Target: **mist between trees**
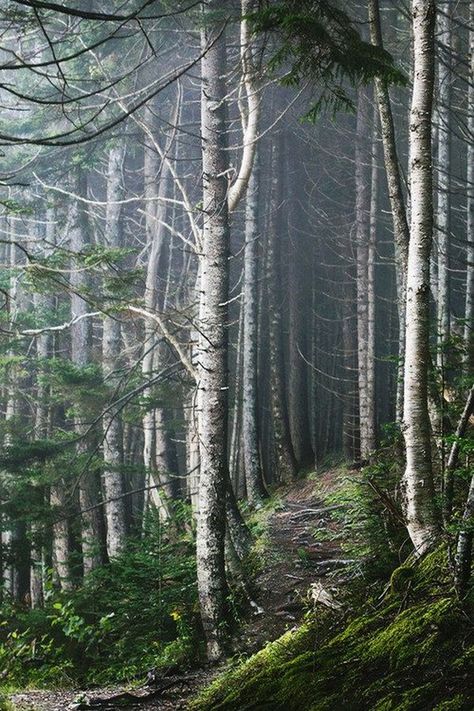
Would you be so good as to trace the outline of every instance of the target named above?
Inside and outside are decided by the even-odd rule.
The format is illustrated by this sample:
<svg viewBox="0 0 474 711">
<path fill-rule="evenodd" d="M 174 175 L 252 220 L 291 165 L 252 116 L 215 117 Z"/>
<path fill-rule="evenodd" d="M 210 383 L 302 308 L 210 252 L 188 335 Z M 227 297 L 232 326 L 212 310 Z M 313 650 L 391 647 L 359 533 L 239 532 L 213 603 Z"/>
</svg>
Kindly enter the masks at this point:
<svg viewBox="0 0 474 711">
<path fill-rule="evenodd" d="M 370 469 L 385 447 L 398 468 L 396 478 L 372 480 L 385 506 L 395 508 L 406 538 L 404 554 L 422 557 L 447 540 L 454 585 L 460 600 L 470 591 L 473 499 L 472 456 L 474 285 L 474 6 L 472 2 L 378 2 L 211 0 L 205 3 L 132 0 L 55 3 L 41 0 L 3 0 L 0 4 L 0 301 L 0 467 L 2 600 L 5 610 L 54 609 L 66 626 L 68 605 L 91 581 L 142 565 L 140 555 L 153 557 L 158 533 L 171 583 L 181 592 L 171 592 L 164 615 L 194 615 L 210 661 L 224 658 L 231 634 L 229 590 L 245 586 L 245 561 L 253 544 L 247 518 L 277 489 L 335 461 Z M 173 545 L 185 556 L 186 570 L 173 570 Z M 145 570 L 164 584 L 159 559 Z"/>
</svg>

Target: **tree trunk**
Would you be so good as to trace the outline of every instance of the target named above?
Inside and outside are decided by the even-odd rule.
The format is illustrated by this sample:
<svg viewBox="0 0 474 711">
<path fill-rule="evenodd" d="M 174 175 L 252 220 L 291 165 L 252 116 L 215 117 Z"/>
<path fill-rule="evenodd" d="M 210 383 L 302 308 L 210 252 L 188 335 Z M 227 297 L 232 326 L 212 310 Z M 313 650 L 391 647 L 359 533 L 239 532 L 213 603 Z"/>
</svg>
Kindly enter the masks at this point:
<svg viewBox="0 0 474 711">
<path fill-rule="evenodd" d="M 467 147 L 467 239 L 466 262 L 466 291 L 465 306 L 464 339 L 466 352 L 464 363 L 467 374 L 472 375 L 474 368 L 474 2 L 470 2 L 469 63 L 468 109 L 467 130 L 468 134 Z"/>
<path fill-rule="evenodd" d="M 198 367 L 199 409 L 198 421 L 201 465 L 196 543 L 198 588 L 202 621 L 207 643 L 208 658 L 212 661 L 220 660 L 224 653 L 227 586 L 225 572 L 225 506 L 228 475 L 227 459 L 228 377 L 228 293 L 229 223 L 227 189 L 228 154 L 226 148 L 225 68 L 226 64 L 225 21 L 231 11 L 227 1 L 211 0 L 207 4 L 201 33 L 203 50 L 208 48 L 201 62 L 201 127 L 203 170 L 203 225 L 200 288 Z"/>
<path fill-rule="evenodd" d="M 258 215 L 260 174 L 258 155 L 251 175 L 246 197 L 243 302 L 243 347 L 242 370 L 242 439 L 245 479 L 248 499 L 251 505 L 256 505 L 266 495 L 260 459 L 257 408 L 257 381 L 258 359 L 257 345 L 258 327 L 258 267 L 259 233 Z"/>
<path fill-rule="evenodd" d="M 157 119 L 152 107 L 147 107 L 145 121 L 151 134 L 145 136 L 144 171 L 146 206 L 146 229 L 148 249 L 148 255 L 144 301 L 146 310 L 152 313 L 157 312 L 161 307 L 159 276 L 163 256 L 165 229 L 163 224 L 166 214 L 166 205 L 162 199 L 168 195 L 170 180 L 170 172 L 168 162 L 160 160 L 160 154 L 153 142 L 157 125 Z M 171 485 L 170 472 L 169 468 L 172 460 L 165 416 L 162 408 L 154 404 L 145 414 L 143 418 L 144 441 L 143 458 L 148 485 L 154 485 L 158 488 L 149 490 L 146 499 L 148 505 L 155 505 L 162 521 L 169 520 L 170 510 L 165 489 Z M 160 334 L 156 333 L 156 324 L 148 318 L 145 322 L 145 337 L 142 373 L 145 380 L 150 380 L 160 367 L 164 352 Z M 150 389 L 144 394 L 152 397 L 154 390 Z"/>
<path fill-rule="evenodd" d="M 434 41 L 435 7 L 433 0 L 412 0 L 412 11 L 414 46 L 414 78 L 410 126 L 411 190 L 411 232 L 408 259 L 406 324 L 406 346 L 404 392 L 404 432 L 407 460 L 404 481 L 405 488 L 407 528 L 417 554 L 421 555 L 432 546 L 438 535 L 438 525 L 434 500 L 434 490 L 431 457 L 431 443 L 428 404 L 430 259 L 433 225 L 431 128 L 434 75 Z"/>
<path fill-rule="evenodd" d="M 360 444 L 360 454 L 361 460 L 367 460 L 374 446 L 374 436 L 369 419 L 370 408 L 368 387 L 369 371 L 368 355 L 369 347 L 368 341 L 369 335 L 369 310 L 368 297 L 369 291 L 368 276 L 368 266 L 370 231 L 370 195 L 371 161 L 369 137 L 370 124 L 369 119 L 369 106 L 370 98 L 368 90 L 361 88 L 358 95 L 355 163 L 356 167 L 356 174 L 355 178 L 356 186 L 356 245 L 357 277 L 356 281 L 357 293 L 357 342 L 358 364 L 359 414 Z"/>
<path fill-rule="evenodd" d="M 45 367 L 47 360 L 53 356 L 53 335 L 47 331 L 38 335 L 36 342 L 37 372 L 36 383 L 36 400 L 34 426 L 34 435 L 36 439 L 45 439 L 50 436 L 50 387 L 45 381 Z M 30 590 L 31 608 L 37 608 L 42 607 L 44 601 L 45 563 L 46 554 L 45 541 L 45 527 L 37 520 L 31 524 L 31 549 Z M 54 206 L 49 206 L 46 211 L 45 216 L 46 226 L 43 234 L 45 241 L 42 251 L 44 256 L 49 255 L 54 250 L 55 240 L 55 225 L 56 215 Z M 44 321 L 45 326 L 55 308 L 55 297 L 48 294 L 38 293 L 34 295 L 34 304 L 36 311 Z M 49 501 L 49 492 L 46 487 L 42 487 L 38 492 L 38 497 L 44 502 Z"/>
<path fill-rule="evenodd" d="M 377 221 L 378 199 L 377 126 L 377 111 L 374 107 L 374 117 L 372 129 L 371 154 L 371 183 L 369 233 L 369 237 L 367 261 L 367 354 L 366 358 L 367 366 L 367 428 L 369 451 L 373 451 L 376 447 L 376 406 L 375 391 L 376 361 L 376 299 L 375 266 L 377 247 Z"/>
<path fill-rule="evenodd" d="M 466 404 L 456 429 L 455 436 L 456 438 L 452 444 L 444 475 L 444 520 L 445 524 L 449 523 L 451 516 L 453 503 L 454 485 L 454 471 L 457 465 L 460 447 L 460 440 L 464 435 L 474 409 L 474 387 L 472 387 L 469 393 Z"/>
<path fill-rule="evenodd" d="M 124 497 L 124 485 L 122 471 L 123 451 L 122 425 L 119 411 L 112 409 L 103 416 L 103 452 L 104 460 L 103 487 L 106 502 L 105 506 L 107 553 L 110 558 L 116 557 L 124 548 L 126 536 L 126 523 Z M 126 148 L 125 142 L 121 140 L 110 149 L 108 159 L 107 204 L 105 232 L 106 247 L 116 249 L 121 246 L 121 232 L 120 219 L 121 207 L 119 203 L 123 196 L 122 171 Z M 121 325 L 117 317 L 106 315 L 103 322 L 102 353 L 104 377 L 112 397 L 118 384 L 117 370 L 119 366 L 122 347 L 121 342 Z"/>
<path fill-rule="evenodd" d="M 101 539 L 101 509 L 88 510 L 97 503 L 99 489 L 96 471 L 79 471 L 80 480 L 79 498 L 82 515 L 82 543 L 83 565 L 85 575 L 101 565 L 102 559 L 100 547 Z M 91 347 L 92 331 L 91 319 L 83 316 L 88 313 L 88 304 L 82 295 L 89 285 L 89 277 L 80 264 L 72 264 L 70 281 L 71 285 L 71 315 L 73 319 L 81 318 L 71 326 L 71 361 L 77 368 L 83 368 L 91 363 L 92 359 Z M 73 255 L 82 255 L 90 243 L 87 210 L 81 201 L 73 200 L 70 209 L 69 227 L 70 231 L 70 247 Z M 80 469 L 85 463 L 89 443 L 85 437 L 87 430 L 87 417 L 80 402 L 75 404 L 74 430 L 80 438 L 76 448 Z M 76 194 L 82 197 L 87 197 L 87 182 L 84 168 L 78 168 L 74 187 Z"/>
<path fill-rule="evenodd" d="M 472 559 L 472 552 L 474 533 L 473 525 L 474 515 L 474 474 L 471 481 L 460 530 L 458 537 L 455 561 L 455 583 L 458 593 L 462 596 L 466 593 L 471 575 Z"/>
<path fill-rule="evenodd" d="M 406 287 L 406 280 L 410 234 L 402 185 L 402 179 L 397 152 L 395 129 L 388 84 L 383 78 L 377 77 L 375 80 L 376 94 L 379 112 L 386 176 L 393 223 L 395 246 L 395 258 L 398 296 L 397 303 L 399 319 L 398 374 L 397 382 L 396 421 L 401 424 L 403 417 L 403 386 L 405 343 Z M 368 0 L 371 43 L 376 46 L 383 47 L 379 7 L 379 0 Z"/>
<path fill-rule="evenodd" d="M 284 297 L 281 289 L 280 278 L 280 251 L 281 231 L 279 227 L 281 195 L 281 149 L 283 141 L 281 137 L 272 147 L 271 176 L 271 193 L 266 260 L 267 264 L 266 277 L 268 299 L 270 378 L 272 422 L 277 474 L 280 481 L 287 482 L 293 479 L 297 472 L 297 464 L 292 445 L 289 426 L 284 359 L 282 337 L 282 304 Z"/>
<path fill-rule="evenodd" d="M 439 369 L 443 372 L 446 346 L 450 333 L 449 274 L 449 245 L 451 200 L 450 195 L 451 147 L 450 123 L 451 111 L 451 7 L 451 2 L 439 2 L 437 41 L 442 45 L 440 50 L 441 54 L 438 66 L 438 127 L 437 131 L 438 145 L 437 175 L 438 179 L 437 226 L 437 332 L 438 340 L 437 363 Z"/>
<path fill-rule="evenodd" d="M 288 231 L 289 329 L 288 388 L 288 408 L 291 439 L 298 469 L 308 466 L 314 462 L 314 455 L 311 444 L 309 413 L 308 360 L 310 356 L 308 349 L 310 341 L 306 320 L 305 306 L 307 278 L 311 265 L 308 261 L 309 251 L 305 233 L 301 225 L 304 208 L 300 201 L 304 183 L 303 156 L 299 156 L 299 160 L 292 173 L 289 195 L 293 209 L 289 211 L 289 220 L 285 222 L 285 227 Z"/>
</svg>

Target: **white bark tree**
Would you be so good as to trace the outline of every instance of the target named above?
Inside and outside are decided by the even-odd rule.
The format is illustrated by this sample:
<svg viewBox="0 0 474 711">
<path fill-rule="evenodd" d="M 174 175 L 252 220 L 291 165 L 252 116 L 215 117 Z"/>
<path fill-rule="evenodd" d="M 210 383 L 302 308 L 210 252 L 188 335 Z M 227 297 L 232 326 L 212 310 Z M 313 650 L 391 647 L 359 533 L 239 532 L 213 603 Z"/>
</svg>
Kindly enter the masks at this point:
<svg viewBox="0 0 474 711">
<path fill-rule="evenodd" d="M 445 346 L 450 334 L 450 320 L 449 257 L 451 202 L 450 192 L 451 186 L 450 174 L 451 170 L 451 84 L 452 80 L 451 69 L 451 30 L 451 2 L 439 2 L 437 39 L 440 44 L 440 60 L 438 66 L 438 89 L 437 93 L 438 105 L 438 120 L 437 139 L 438 143 L 437 172 L 438 191 L 437 212 L 437 328 L 438 341 L 437 362 L 439 368 L 443 371 Z"/>
<path fill-rule="evenodd" d="M 406 289 L 406 279 L 408 259 L 408 248 L 410 236 L 399 160 L 398 155 L 394 121 L 388 83 L 381 77 L 375 77 L 376 96 L 379 112 L 382 142 L 384 154 L 384 161 L 394 233 L 395 249 L 395 258 L 397 285 L 397 302 L 399 326 L 399 336 L 398 355 L 399 361 L 397 387 L 396 412 L 396 419 L 398 423 L 402 423 L 403 413 L 403 384 L 405 341 Z M 369 0 L 368 4 L 371 42 L 376 46 L 383 48 L 382 31 L 380 16 L 379 0 Z"/>
<path fill-rule="evenodd" d="M 265 492 L 263 484 L 259 447 L 257 407 L 257 393 L 258 347 L 257 343 L 258 327 L 258 263 L 259 241 L 258 207 L 259 195 L 258 156 L 251 175 L 246 198 L 244 268 L 243 295 L 243 342 L 242 375 L 242 438 L 245 480 L 248 500 L 252 505 L 258 504 Z"/>
<path fill-rule="evenodd" d="M 103 488 L 106 502 L 105 506 L 107 553 L 112 558 L 118 555 L 124 548 L 126 537 L 126 523 L 124 497 L 124 485 L 122 472 L 123 450 L 122 426 L 119 412 L 112 408 L 103 416 L 103 453 L 104 459 Z M 108 162 L 107 187 L 107 203 L 105 229 L 106 247 L 117 249 L 121 246 L 121 228 L 120 223 L 121 205 L 120 201 L 123 196 L 122 172 L 126 149 L 125 141 L 120 140 L 109 149 Z M 103 322 L 102 349 L 102 358 L 104 378 L 112 394 L 118 382 L 117 371 L 119 366 L 122 347 L 120 321 L 116 315 L 106 315 Z"/>
<path fill-rule="evenodd" d="M 355 209 L 357 282 L 357 335 L 359 402 L 360 454 L 362 460 L 367 460 L 375 444 L 373 425 L 373 392 L 369 394 L 369 380 L 372 365 L 369 361 L 369 256 L 371 189 L 371 144 L 369 139 L 370 127 L 369 111 L 370 107 L 370 96 L 367 88 L 360 88 L 358 96 L 355 162 L 356 204 Z"/>
<path fill-rule="evenodd" d="M 224 652 L 227 589 L 224 558 L 226 485 L 228 477 L 227 462 L 228 368 L 228 327 L 227 318 L 229 237 L 228 182 L 227 173 L 229 165 L 226 149 L 226 88 L 224 79 L 226 63 L 225 20 L 230 10 L 229 2 L 209 1 L 202 19 L 202 48 L 208 48 L 201 62 L 201 129 L 203 172 L 203 219 L 200 291 L 198 362 L 199 415 L 198 422 L 200 457 L 199 506 L 196 543 L 198 587 L 202 620 L 207 642 L 207 652 L 210 660 L 215 661 L 221 658 Z"/>
<path fill-rule="evenodd" d="M 407 528 L 417 554 L 421 555 L 432 546 L 438 535 L 431 456 L 431 437 L 428 407 L 429 319 L 430 271 L 430 257 L 433 228 L 432 163 L 431 128 L 434 84 L 434 47 L 435 3 L 431 0 L 412 0 L 411 8 L 414 46 L 413 51 L 414 75 L 410 124 L 411 227 L 408 261 L 406 320 L 406 348 L 404 382 L 404 420 L 403 424 L 406 449 L 406 468 L 404 478 Z"/>
</svg>

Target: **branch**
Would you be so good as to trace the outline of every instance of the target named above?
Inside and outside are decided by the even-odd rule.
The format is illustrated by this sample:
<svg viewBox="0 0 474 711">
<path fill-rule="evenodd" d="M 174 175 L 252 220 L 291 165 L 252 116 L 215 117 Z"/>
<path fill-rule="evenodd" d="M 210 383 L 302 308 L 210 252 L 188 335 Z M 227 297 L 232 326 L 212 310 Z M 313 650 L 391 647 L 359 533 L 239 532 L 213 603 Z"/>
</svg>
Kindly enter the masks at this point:
<svg viewBox="0 0 474 711">
<path fill-rule="evenodd" d="M 41 328 L 39 329 L 28 329 L 21 331 L 16 334 L 18 336 L 37 336 L 47 332 L 59 332 L 71 327 L 86 318 L 90 318 L 95 317 L 102 315 L 101 312 L 89 312 L 76 317 L 67 322 L 60 325 Z"/>
<path fill-rule="evenodd" d="M 257 143 L 261 103 L 261 99 L 258 90 L 250 35 L 249 22 L 246 16 L 252 8 L 253 0 L 244 0 L 243 7 L 244 16 L 241 21 L 241 60 L 243 75 L 243 82 L 247 98 L 247 115 L 242 117 L 242 123 L 245 128 L 243 141 L 244 147 L 239 172 L 235 181 L 228 190 L 228 206 L 229 212 L 234 212 L 247 189 L 254 161 Z"/>
<path fill-rule="evenodd" d="M 453 500 L 453 488 L 454 484 L 453 475 L 455 469 L 457 465 L 460 446 L 460 440 L 464 435 L 474 410 L 474 385 L 468 395 L 467 400 L 456 429 L 455 436 L 456 438 L 452 445 L 446 467 L 444 487 L 445 487 L 445 502 L 444 509 L 445 523 L 449 521 L 451 515 Z"/>
<path fill-rule="evenodd" d="M 182 364 L 191 376 L 195 383 L 197 380 L 197 375 L 196 370 L 192 364 L 184 350 L 177 340 L 170 332 L 163 320 L 157 313 L 152 313 L 142 308 L 133 306 L 129 306 L 125 308 L 131 312 L 142 316 L 147 319 L 154 321 L 157 324 L 166 340 L 170 343 L 180 358 Z"/>
<path fill-rule="evenodd" d="M 155 2 L 155 0 L 146 0 L 144 4 L 135 12 L 124 15 L 97 12 L 89 11 L 66 7 L 62 5 L 44 0 L 11 0 L 17 4 L 31 8 L 43 10 L 50 10 L 71 16 L 92 20 L 107 22 L 126 22 L 137 19 L 160 19 L 184 13 L 200 4 L 200 2 L 195 2 L 179 10 L 159 15 L 140 17 L 141 12 L 147 7 Z"/>
</svg>

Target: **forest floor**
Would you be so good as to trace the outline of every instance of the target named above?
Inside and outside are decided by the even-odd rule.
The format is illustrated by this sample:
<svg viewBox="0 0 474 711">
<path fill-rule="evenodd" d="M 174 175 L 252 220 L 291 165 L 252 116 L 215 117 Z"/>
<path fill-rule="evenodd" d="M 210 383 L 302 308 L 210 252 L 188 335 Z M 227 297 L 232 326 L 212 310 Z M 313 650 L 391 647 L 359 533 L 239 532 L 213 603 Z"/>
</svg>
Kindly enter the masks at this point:
<svg viewBox="0 0 474 711">
<path fill-rule="evenodd" d="M 252 654 L 269 641 L 275 640 L 287 630 L 297 625 L 311 604 L 311 585 L 319 583 L 325 594 L 332 596 L 344 579 L 343 568 L 345 564 L 337 538 L 337 526 L 331 519 L 331 508 L 322 503 L 324 496 L 336 488 L 336 480 L 341 471 L 331 470 L 314 479 L 300 480 L 277 492 L 276 504 L 268 516 L 262 554 L 264 561 L 257 576 L 252 613 L 241 623 L 238 636 L 234 639 L 234 653 L 239 654 Z M 165 711 L 169 709 L 185 709 L 188 702 L 200 687 L 207 685 L 220 670 L 214 667 L 195 670 L 159 679 L 156 686 L 133 690 L 127 687 L 63 690 L 30 690 L 9 696 L 15 711 L 62 711 L 91 708 L 106 710 L 136 708 L 146 711 Z M 138 696 L 156 692 L 146 700 L 113 699 L 113 695 L 129 693 Z M 317 536 L 322 528 L 325 536 Z M 111 699 L 108 704 L 102 702 L 107 698 Z M 161 692 L 159 688 L 170 687 Z"/>
</svg>

